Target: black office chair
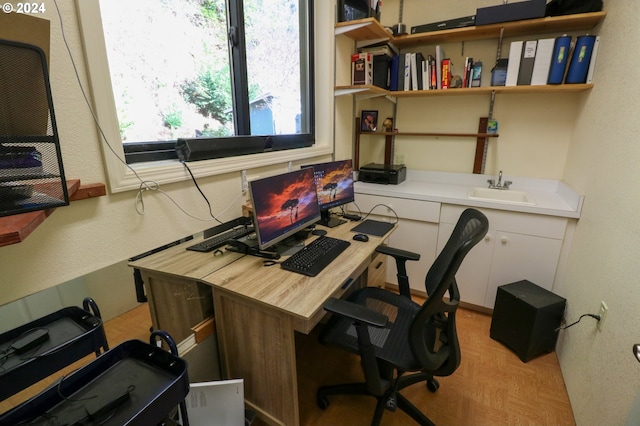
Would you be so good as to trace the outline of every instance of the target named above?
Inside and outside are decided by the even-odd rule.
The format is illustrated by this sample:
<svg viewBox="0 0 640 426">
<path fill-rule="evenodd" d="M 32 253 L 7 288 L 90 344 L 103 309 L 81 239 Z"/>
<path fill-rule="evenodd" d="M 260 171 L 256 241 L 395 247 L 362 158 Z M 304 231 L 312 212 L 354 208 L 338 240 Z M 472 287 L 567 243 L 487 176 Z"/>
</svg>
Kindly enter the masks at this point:
<svg viewBox="0 0 640 426">
<path fill-rule="evenodd" d="M 426 275 L 425 284 L 428 297 L 422 306 L 411 301 L 408 277 L 406 273 L 406 260 L 419 260 L 419 254 L 380 245 L 376 251 L 394 257 L 397 265 L 400 294 L 375 287 L 368 287 L 357 290 L 346 300 L 331 298 L 323 308 L 334 314 L 321 333 L 320 340 L 323 344 L 335 346 L 360 355 L 365 382 L 325 386 L 318 389 L 316 402 L 320 408 L 325 409 L 329 406 L 328 396 L 335 394 L 354 394 L 374 396 L 378 401 L 371 425 L 379 425 L 384 409 L 394 410 L 399 407 L 421 425 L 434 424 L 398 391 L 408 386 L 425 380 L 429 391 L 435 392 L 440 385 L 434 377 L 451 375 L 460 364 L 461 356 L 457 335 L 455 316 L 460 298 L 455 275 L 468 251 L 483 238 L 488 230 L 488 221 L 485 215 L 474 209 L 467 209 L 461 215 L 448 241 Z"/>
</svg>

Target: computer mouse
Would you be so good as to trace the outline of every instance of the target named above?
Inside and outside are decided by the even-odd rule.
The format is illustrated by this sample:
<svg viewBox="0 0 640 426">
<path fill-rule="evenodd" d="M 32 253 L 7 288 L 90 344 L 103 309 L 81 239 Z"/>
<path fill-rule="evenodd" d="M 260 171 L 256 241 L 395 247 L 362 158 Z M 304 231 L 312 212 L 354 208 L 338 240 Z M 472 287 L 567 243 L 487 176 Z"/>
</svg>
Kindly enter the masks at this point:
<svg viewBox="0 0 640 426">
<path fill-rule="evenodd" d="M 364 242 L 370 241 L 368 235 L 360 233 L 358 233 L 353 236 L 353 240 Z"/>
</svg>

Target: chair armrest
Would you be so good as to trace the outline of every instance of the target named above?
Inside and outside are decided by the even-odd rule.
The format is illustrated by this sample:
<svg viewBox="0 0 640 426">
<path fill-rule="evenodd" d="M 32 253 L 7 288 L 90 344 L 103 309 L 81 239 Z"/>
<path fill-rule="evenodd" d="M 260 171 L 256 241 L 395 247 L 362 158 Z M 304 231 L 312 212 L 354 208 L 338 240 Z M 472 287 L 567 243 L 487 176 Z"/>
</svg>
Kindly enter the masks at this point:
<svg viewBox="0 0 640 426">
<path fill-rule="evenodd" d="M 325 303 L 324 308 L 327 311 L 353 320 L 358 322 L 377 327 L 385 327 L 389 321 L 387 316 L 376 311 L 343 299 L 331 298 Z"/>
<path fill-rule="evenodd" d="M 376 248 L 377 252 L 387 255 L 391 256 L 397 259 L 399 258 L 409 260 L 416 261 L 420 259 L 420 254 L 384 245 L 381 245 Z"/>
<path fill-rule="evenodd" d="M 406 268 L 406 264 L 407 260 L 416 261 L 420 259 L 420 254 L 383 245 L 379 245 L 376 249 L 377 252 L 386 255 L 392 256 L 394 259 L 396 264 L 398 285 L 400 294 L 410 299 L 411 297 L 411 290 L 409 282 L 409 279 Z"/>
</svg>

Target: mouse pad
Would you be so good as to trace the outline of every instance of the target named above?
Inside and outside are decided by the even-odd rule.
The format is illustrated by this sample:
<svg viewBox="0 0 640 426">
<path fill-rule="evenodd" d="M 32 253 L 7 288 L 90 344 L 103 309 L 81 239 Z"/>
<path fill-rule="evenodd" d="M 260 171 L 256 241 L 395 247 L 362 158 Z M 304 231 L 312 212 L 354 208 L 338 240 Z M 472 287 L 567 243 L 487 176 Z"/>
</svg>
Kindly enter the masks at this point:
<svg viewBox="0 0 640 426">
<path fill-rule="evenodd" d="M 392 229 L 394 225 L 393 223 L 384 222 L 370 219 L 367 219 L 350 230 L 354 232 L 377 236 L 382 236 Z"/>
</svg>

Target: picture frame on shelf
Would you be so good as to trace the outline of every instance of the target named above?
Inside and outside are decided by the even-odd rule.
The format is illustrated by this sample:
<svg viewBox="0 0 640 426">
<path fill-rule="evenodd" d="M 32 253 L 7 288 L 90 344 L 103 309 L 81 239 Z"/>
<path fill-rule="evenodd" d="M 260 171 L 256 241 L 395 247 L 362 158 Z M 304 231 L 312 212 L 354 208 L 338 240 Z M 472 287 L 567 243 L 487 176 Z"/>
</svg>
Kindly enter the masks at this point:
<svg viewBox="0 0 640 426">
<path fill-rule="evenodd" d="M 377 130 L 378 114 L 378 110 L 362 110 L 361 115 L 361 132 L 376 132 Z"/>
</svg>

